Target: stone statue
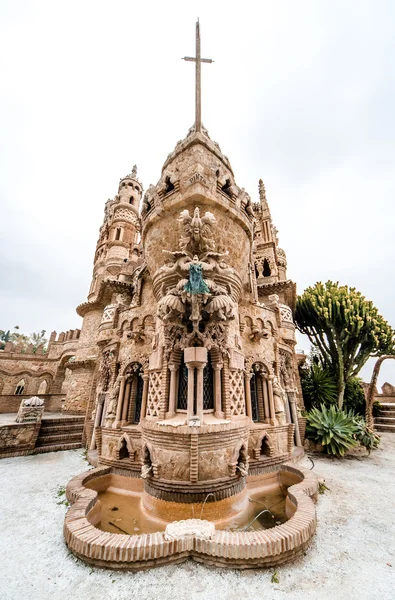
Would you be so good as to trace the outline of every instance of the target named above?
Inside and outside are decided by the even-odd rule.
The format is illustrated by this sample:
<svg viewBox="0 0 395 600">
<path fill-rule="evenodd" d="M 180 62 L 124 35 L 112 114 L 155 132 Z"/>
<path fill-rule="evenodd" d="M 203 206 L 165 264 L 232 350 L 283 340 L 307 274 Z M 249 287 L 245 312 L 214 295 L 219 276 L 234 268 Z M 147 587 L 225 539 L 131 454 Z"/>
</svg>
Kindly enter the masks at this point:
<svg viewBox="0 0 395 600">
<path fill-rule="evenodd" d="M 279 381 L 276 375 L 273 380 L 273 395 L 275 412 L 279 425 L 286 425 L 285 407 L 288 400 L 286 396 L 286 393 L 281 386 Z"/>
<path fill-rule="evenodd" d="M 200 212 L 197 206 L 194 211 L 193 217 L 191 217 L 188 210 L 184 210 L 180 214 L 179 222 L 181 222 L 184 228 L 184 236 L 180 238 L 179 246 L 181 250 L 188 251 L 193 254 L 200 254 L 215 249 L 215 243 L 212 237 L 212 227 L 216 222 L 214 215 L 207 211 L 204 216 L 200 218 Z"/>
<path fill-rule="evenodd" d="M 200 263 L 197 255 L 195 255 L 192 262 L 189 266 L 189 278 L 188 282 L 184 285 L 184 291 L 191 294 L 201 294 L 206 295 L 210 293 L 210 291 L 206 283 L 203 278 L 202 269 L 202 264 Z"/>
</svg>

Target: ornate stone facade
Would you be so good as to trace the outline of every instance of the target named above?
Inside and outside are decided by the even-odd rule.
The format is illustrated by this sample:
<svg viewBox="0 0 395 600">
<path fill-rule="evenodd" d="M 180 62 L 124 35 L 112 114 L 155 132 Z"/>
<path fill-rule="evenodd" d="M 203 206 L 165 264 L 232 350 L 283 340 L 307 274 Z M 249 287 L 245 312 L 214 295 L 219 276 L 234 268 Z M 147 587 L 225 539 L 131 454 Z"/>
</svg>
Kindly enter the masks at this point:
<svg viewBox="0 0 395 600">
<path fill-rule="evenodd" d="M 229 161 L 203 127 L 199 133 L 193 127 L 166 160 L 158 184 L 149 186 L 145 196 L 135 168 L 120 182 L 117 196 L 107 202 L 95 254 L 93 276 L 87 301 L 76 309 L 84 319 L 73 361 L 69 365 L 71 375 L 64 410 L 71 413 L 86 413 L 86 442 L 91 449 L 98 448 L 98 463 L 143 477 L 146 492 L 160 499 L 195 500 L 215 489 L 217 499 L 238 493 L 244 487 L 246 475 L 288 459 L 295 443 L 300 445 L 298 426 L 298 376 L 295 357 L 295 328 L 292 317 L 295 300 L 295 284 L 286 278 L 286 253 L 278 247 L 277 233 L 271 220 L 263 182 L 259 182 L 259 202 L 254 204 L 245 190 L 237 185 Z"/>
</svg>

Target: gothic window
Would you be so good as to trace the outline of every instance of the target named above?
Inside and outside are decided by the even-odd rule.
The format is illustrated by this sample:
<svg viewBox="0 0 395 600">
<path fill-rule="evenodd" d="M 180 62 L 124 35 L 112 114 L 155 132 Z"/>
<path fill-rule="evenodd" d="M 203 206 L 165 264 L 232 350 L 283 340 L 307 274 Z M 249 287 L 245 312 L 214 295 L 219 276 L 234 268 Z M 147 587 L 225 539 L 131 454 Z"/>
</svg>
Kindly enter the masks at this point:
<svg viewBox="0 0 395 600">
<path fill-rule="evenodd" d="M 129 200 L 129 203 L 132 204 L 133 204 L 134 200 L 134 198 L 132 195 Z"/>
<path fill-rule="evenodd" d="M 120 460 L 124 459 L 128 459 L 130 456 L 127 446 L 127 442 L 126 442 L 125 438 L 123 438 L 121 444 L 119 452 L 119 458 Z"/>
<path fill-rule="evenodd" d="M 263 264 L 263 276 L 266 277 L 270 276 L 271 274 L 271 270 L 267 259 L 265 257 Z"/>
<path fill-rule="evenodd" d="M 165 195 L 166 195 L 175 189 L 175 187 L 173 183 L 171 181 L 169 175 L 167 178 L 166 176 L 165 185 L 166 185 L 165 190 Z"/>
<path fill-rule="evenodd" d="M 22 395 L 24 392 L 25 386 L 25 382 L 22 378 L 18 383 L 16 387 L 15 394 L 18 395 Z"/>
<path fill-rule="evenodd" d="M 178 393 L 177 410 L 187 410 L 188 382 L 188 370 L 184 362 L 183 357 L 179 370 L 179 380 Z"/>
<path fill-rule="evenodd" d="M 38 394 L 43 394 L 47 393 L 48 389 L 48 384 L 47 380 L 42 380 L 38 389 Z"/>
<path fill-rule="evenodd" d="M 266 456 L 270 456 L 271 453 L 270 448 L 268 441 L 268 438 L 265 436 L 262 440 L 260 452 L 260 454 Z"/>
<path fill-rule="evenodd" d="M 143 369 L 141 363 L 134 363 L 128 367 L 126 374 L 126 384 L 123 402 L 127 404 L 126 412 L 128 415 L 127 420 L 132 423 L 137 425 L 140 421 L 143 389 L 144 382 L 142 377 L 143 373 Z"/>
<path fill-rule="evenodd" d="M 227 179 L 225 183 L 222 187 L 222 192 L 231 197 L 230 188 L 231 188 L 231 184 L 230 179 Z"/>
<path fill-rule="evenodd" d="M 250 379 L 250 390 L 251 398 L 252 414 L 252 418 L 253 422 L 258 422 L 259 420 L 258 394 L 257 389 L 257 373 L 253 372 Z"/>
<path fill-rule="evenodd" d="M 203 410 L 210 410 L 214 409 L 213 379 L 213 372 L 210 355 L 208 355 L 208 361 L 206 365 L 203 370 Z"/>
</svg>

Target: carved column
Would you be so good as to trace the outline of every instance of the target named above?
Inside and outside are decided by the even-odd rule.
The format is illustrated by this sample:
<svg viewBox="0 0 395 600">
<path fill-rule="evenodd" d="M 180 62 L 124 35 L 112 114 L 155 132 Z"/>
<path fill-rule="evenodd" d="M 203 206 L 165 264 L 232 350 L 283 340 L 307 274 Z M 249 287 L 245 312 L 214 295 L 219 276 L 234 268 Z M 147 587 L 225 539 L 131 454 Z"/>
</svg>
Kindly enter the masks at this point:
<svg viewBox="0 0 395 600">
<path fill-rule="evenodd" d="M 123 399 L 122 416 L 120 425 L 122 426 L 127 424 L 128 412 L 129 405 L 130 399 L 131 386 L 132 382 L 130 380 L 126 382 L 124 397 Z"/>
<path fill-rule="evenodd" d="M 131 385 L 130 399 L 128 409 L 127 422 L 129 423 L 134 423 L 135 402 L 137 394 L 138 378 L 139 377 L 138 373 L 135 373 L 132 380 Z"/>
<path fill-rule="evenodd" d="M 264 411 L 264 422 L 269 423 L 270 423 L 270 413 L 268 395 L 266 380 L 262 373 L 260 373 L 260 377 L 262 388 L 263 393 Z"/>
<path fill-rule="evenodd" d="M 296 405 L 296 395 L 294 390 L 290 390 L 286 392 L 289 399 L 291 409 L 292 419 L 293 422 L 295 426 L 295 440 L 296 446 L 302 446 L 300 435 L 299 427 L 297 410 Z"/>
<path fill-rule="evenodd" d="M 274 404 L 273 387 L 273 376 L 269 376 L 267 380 L 268 395 L 269 399 L 270 417 L 270 421 L 273 426 L 275 423 L 275 408 Z"/>
<path fill-rule="evenodd" d="M 244 376 L 245 391 L 246 413 L 248 417 L 252 420 L 253 417 L 252 412 L 251 391 L 250 382 L 252 375 L 252 373 L 245 373 Z"/>
<path fill-rule="evenodd" d="M 222 410 L 222 395 L 221 376 L 221 372 L 223 367 L 223 363 L 216 363 L 212 365 L 214 372 L 214 416 L 217 418 L 223 418 L 224 414 Z"/>
<path fill-rule="evenodd" d="M 149 383 L 149 374 L 145 372 L 142 376 L 144 382 L 143 386 L 142 399 L 142 404 L 141 408 L 140 421 L 145 418 L 146 412 L 148 395 Z"/>
<path fill-rule="evenodd" d="M 194 366 L 187 364 L 188 374 L 188 381 L 187 404 L 187 421 L 193 418 L 194 414 Z"/>
<path fill-rule="evenodd" d="M 166 413 L 166 418 L 172 418 L 176 413 L 176 409 L 177 387 L 177 374 L 179 366 L 173 363 L 168 366 L 170 373 L 170 378 L 169 401 L 169 409 L 167 415 Z"/>
<path fill-rule="evenodd" d="M 125 385 L 125 376 L 121 376 L 121 380 L 119 393 L 116 412 L 116 417 L 112 427 L 116 429 L 120 427 L 120 423 L 122 412 L 122 408 L 124 395 Z"/>
<path fill-rule="evenodd" d="M 96 445 L 96 428 L 100 425 L 103 409 L 105 394 L 99 392 L 98 396 L 95 416 L 95 420 L 92 435 L 90 447 L 91 450 L 94 450 Z"/>
<path fill-rule="evenodd" d="M 196 376 L 197 380 L 196 389 L 196 415 L 200 420 L 202 424 L 203 420 L 203 370 L 205 365 L 204 363 L 196 366 Z"/>
</svg>

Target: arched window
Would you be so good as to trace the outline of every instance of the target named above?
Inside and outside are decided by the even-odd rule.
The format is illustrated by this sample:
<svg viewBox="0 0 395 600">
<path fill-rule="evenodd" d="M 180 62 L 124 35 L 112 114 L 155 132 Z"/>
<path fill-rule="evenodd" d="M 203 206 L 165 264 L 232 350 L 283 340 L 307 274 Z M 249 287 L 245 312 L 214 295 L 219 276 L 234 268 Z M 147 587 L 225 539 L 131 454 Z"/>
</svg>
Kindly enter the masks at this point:
<svg viewBox="0 0 395 600">
<path fill-rule="evenodd" d="M 115 240 L 117 241 L 121 239 L 121 234 L 122 230 L 121 228 L 117 228 L 116 231 L 115 236 Z"/>
<path fill-rule="evenodd" d="M 175 187 L 173 183 L 171 181 L 169 176 L 167 176 L 165 182 L 166 187 L 165 190 L 165 195 L 166 195 L 175 189 Z"/>
<path fill-rule="evenodd" d="M 25 387 L 25 383 L 24 379 L 21 379 L 18 383 L 16 387 L 15 394 L 18 395 L 22 395 L 24 392 Z"/>
<path fill-rule="evenodd" d="M 253 422 L 259 422 L 259 409 L 258 400 L 257 381 L 257 377 L 255 372 L 251 373 L 250 384 L 251 403 L 252 409 L 252 418 Z"/>
<path fill-rule="evenodd" d="M 268 438 L 266 437 L 267 436 L 263 437 L 261 445 L 260 454 L 266 456 L 270 456 L 271 454 L 271 449 L 270 447 Z"/>
<path fill-rule="evenodd" d="M 265 257 L 263 264 L 263 276 L 266 277 L 270 276 L 271 274 L 271 270 L 267 259 Z"/>
<path fill-rule="evenodd" d="M 203 410 L 210 410 L 214 409 L 213 379 L 213 370 L 212 368 L 210 354 L 208 354 L 208 360 L 206 365 L 203 370 Z"/>
<path fill-rule="evenodd" d="M 127 443 L 124 437 L 121 442 L 121 444 L 119 452 L 119 459 L 121 460 L 130 458 L 130 455 L 127 447 Z"/>
<path fill-rule="evenodd" d="M 47 380 L 42 380 L 38 389 L 38 394 L 43 394 L 47 393 L 48 388 L 48 384 Z"/>
<path fill-rule="evenodd" d="M 122 421 L 130 423 L 137 424 L 140 422 L 141 411 L 143 390 L 143 369 L 140 363 L 135 362 L 128 367 L 125 373 L 125 384 L 124 393 L 122 401 Z"/>
<path fill-rule="evenodd" d="M 129 200 L 129 203 L 133 205 L 134 199 L 134 198 L 132 195 Z"/>
</svg>

